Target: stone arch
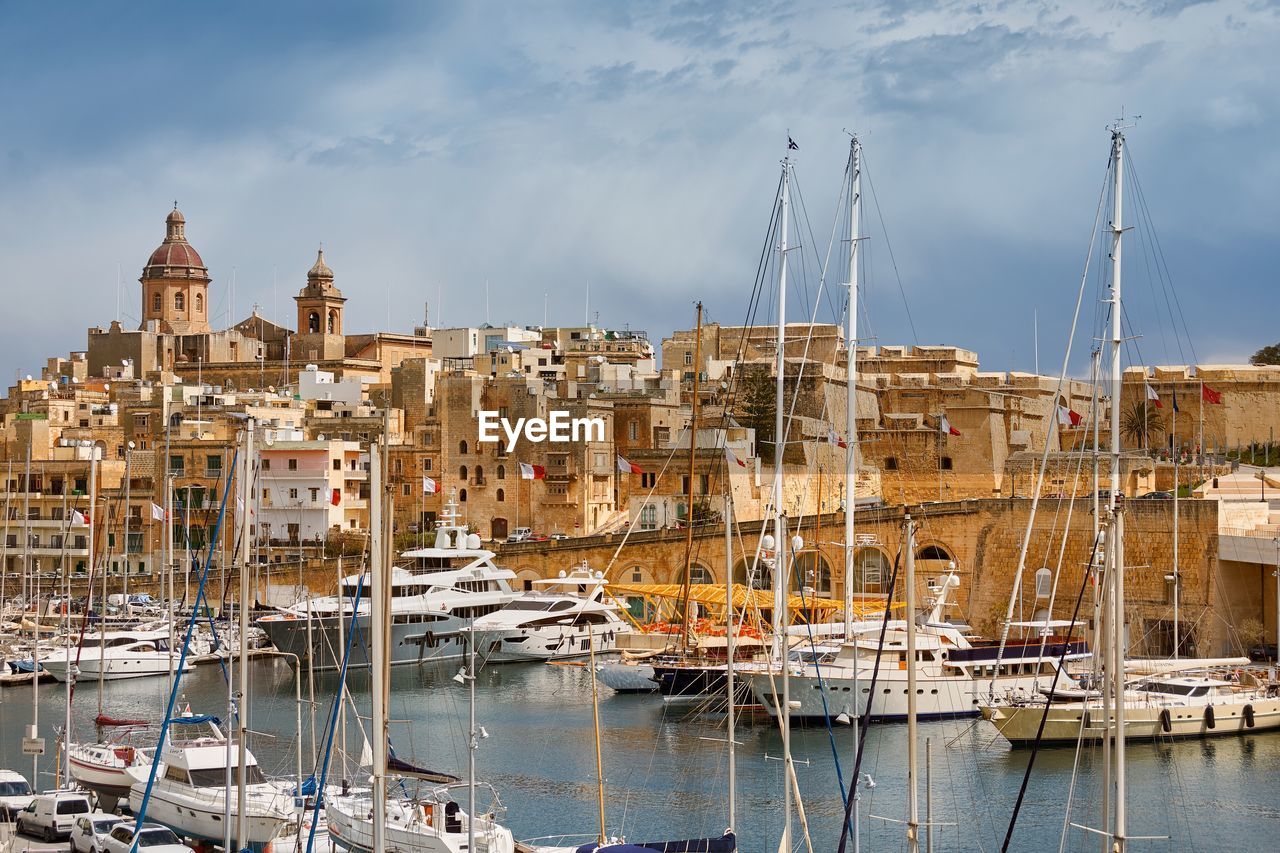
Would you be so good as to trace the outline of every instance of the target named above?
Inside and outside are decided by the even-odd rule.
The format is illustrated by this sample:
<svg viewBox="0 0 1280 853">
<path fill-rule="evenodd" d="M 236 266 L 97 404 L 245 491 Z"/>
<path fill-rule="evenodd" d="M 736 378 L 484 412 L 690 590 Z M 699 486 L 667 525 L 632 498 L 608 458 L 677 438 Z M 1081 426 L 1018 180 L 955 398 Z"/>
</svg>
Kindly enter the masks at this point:
<svg viewBox="0 0 1280 853">
<path fill-rule="evenodd" d="M 185 310 L 185 294 L 181 290 L 174 293 L 174 309 L 178 311 Z"/>
<path fill-rule="evenodd" d="M 484 473 L 483 466 L 477 465 L 475 468 L 474 473 L 477 484 L 483 483 L 484 478 Z"/>
<path fill-rule="evenodd" d="M 464 455 L 468 454 L 468 444 L 466 440 L 459 441 L 459 454 Z"/>
<path fill-rule="evenodd" d="M 202 314 L 204 309 L 203 296 L 200 292 L 195 293 L 194 301 L 195 311 L 198 314 Z"/>
<path fill-rule="evenodd" d="M 505 502 L 505 491 L 501 488 L 497 488 L 495 498 L 496 502 Z"/>
<path fill-rule="evenodd" d="M 152 312 L 161 312 L 163 309 L 163 294 L 159 291 L 155 291 L 152 296 Z"/>
<path fill-rule="evenodd" d="M 643 597 L 637 596 L 624 595 L 622 599 L 627 610 L 633 619 L 643 623 L 655 620 L 659 614 L 659 605 L 656 601 L 647 603 Z M 625 584 L 650 584 L 655 582 L 652 572 L 645 566 L 641 564 L 635 564 L 616 571 L 613 579 L 614 583 Z"/>
<path fill-rule="evenodd" d="M 917 547 L 915 556 L 917 561 L 941 561 L 945 562 L 955 560 L 949 549 L 943 544 L 936 542 L 928 542 Z"/>
<path fill-rule="evenodd" d="M 691 582 L 693 584 L 711 584 L 715 583 L 715 577 L 711 570 L 703 564 L 697 561 L 693 561 L 689 567 Z"/>
<path fill-rule="evenodd" d="M 541 576 L 537 571 L 527 568 L 515 569 L 516 577 L 512 585 L 514 590 L 521 591 L 527 591 L 533 589 L 533 582 L 541 578 Z"/>
<path fill-rule="evenodd" d="M 830 564 L 817 548 L 800 552 L 796 555 L 791 568 L 791 589 L 798 591 L 802 588 L 811 589 L 816 595 L 829 596 L 832 590 L 832 578 Z"/>
<path fill-rule="evenodd" d="M 509 527 L 507 519 L 500 517 L 495 517 L 491 519 L 491 539 L 501 541 L 506 539 L 509 534 Z"/>
<path fill-rule="evenodd" d="M 464 488 L 459 490 L 459 502 L 464 504 L 467 500 L 467 490 Z"/>
<path fill-rule="evenodd" d="M 309 333 L 319 333 L 320 329 L 320 320 L 318 312 L 312 310 L 308 315 L 308 329 Z"/>
<path fill-rule="evenodd" d="M 854 560 L 854 593 L 881 592 L 892 571 L 893 559 L 882 549 L 873 545 L 856 550 Z"/>
<path fill-rule="evenodd" d="M 465 465 L 461 465 L 459 468 L 459 480 L 465 482 L 468 477 L 468 467 Z"/>
<path fill-rule="evenodd" d="M 327 317 L 327 332 L 330 334 L 336 334 L 338 331 L 337 316 L 337 311 L 333 309 L 329 309 Z"/>
<path fill-rule="evenodd" d="M 504 465 L 500 464 L 497 467 L 497 471 L 496 476 L 498 480 L 505 480 L 506 470 Z"/>
<path fill-rule="evenodd" d="M 753 558 L 741 557 L 735 563 L 733 569 L 733 583 L 743 585 L 751 584 L 755 588 L 760 589 L 766 584 L 768 577 L 768 568 L 761 563 L 753 565 Z"/>
</svg>

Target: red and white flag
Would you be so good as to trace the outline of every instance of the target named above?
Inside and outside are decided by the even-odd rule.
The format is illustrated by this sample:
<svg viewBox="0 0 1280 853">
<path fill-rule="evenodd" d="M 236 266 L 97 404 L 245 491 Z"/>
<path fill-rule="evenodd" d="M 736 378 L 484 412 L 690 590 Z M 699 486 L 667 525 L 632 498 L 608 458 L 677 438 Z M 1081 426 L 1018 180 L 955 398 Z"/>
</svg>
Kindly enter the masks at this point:
<svg viewBox="0 0 1280 853">
<path fill-rule="evenodd" d="M 89 519 L 88 515 L 77 510 L 72 509 L 71 524 L 80 525 L 89 525 Z"/>
<path fill-rule="evenodd" d="M 939 429 L 942 435 L 961 436 L 961 432 L 952 426 L 945 414 L 940 415 Z"/>
<path fill-rule="evenodd" d="M 1162 403 L 1158 394 L 1150 384 L 1146 384 L 1145 387 L 1146 400 L 1154 404 L 1155 408 L 1162 408 Z"/>
<path fill-rule="evenodd" d="M 837 446 L 840 448 L 848 448 L 847 442 L 838 435 L 833 428 L 828 427 L 827 442 Z"/>
<path fill-rule="evenodd" d="M 422 480 L 422 494 L 427 495 L 432 495 L 437 493 L 438 487 L 436 483 L 432 478 L 423 475 Z"/>
<path fill-rule="evenodd" d="M 1063 406 L 1058 406 L 1058 421 L 1060 425 L 1067 426 L 1078 426 L 1082 421 L 1082 415 L 1067 407 Z"/>
<path fill-rule="evenodd" d="M 527 480 L 540 480 L 545 478 L 546 472 L 545 467 L 522 462 L 519 465 L 521 478 Z"/>
<path fill-rule="evenodd" d="M 618 471 L 622 473 L 639 474 L 645 473 L 639 466 L 632 463 L 620 455 L 617 455 L 617 465 Z"/>
<path fill-rule="evenodd" d="M 737 457 L 733 452 L 731 448 L 726 445 L 725 449 L 727 458 L 729 462 L 743 468 L 747 467 L 745 462 Z"/>
<path fill-rule="evenodd" d="M 150 515 L 152 520 L 160 521 L 164 521 L 166 517 L 166 514 L 163 508 L 153 502 L 150 504 L 151 508 Z"/>
</svg>

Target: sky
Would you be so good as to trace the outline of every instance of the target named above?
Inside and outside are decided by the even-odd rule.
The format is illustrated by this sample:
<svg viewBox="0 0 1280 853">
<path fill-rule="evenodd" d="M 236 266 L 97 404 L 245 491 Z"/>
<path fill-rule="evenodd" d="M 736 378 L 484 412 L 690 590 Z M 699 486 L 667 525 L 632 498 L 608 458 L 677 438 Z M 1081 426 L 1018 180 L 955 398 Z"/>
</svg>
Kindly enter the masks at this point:
<svg viewBox="0 0 1280 853">
<path fill-rule="evenodd" d="M 849 136 L 860 134 L 868 174 L 864 344 L 953 344 L 977 351 L 986 370 L 1058 370 L 1104 184 L 1111 123 L 1124 112 L 1136 183 L 1127 209 L 1138 213 L 1124 278 L 1132 362 L 1236 362 L 1276 339 L 1280 164 L 1280 4 L 1248 1 L 860 2 L 394 3 L 0 3 L 0 9 L 0 290 L 5 295 L 0 376 L 37 373 L 47 357 L 85 348 L 86 326 L 139 322 L 139 275 L 175 199 L 213 279 L 210 300 L 215 325 L 230 325 L 254 309 L 292 327 L 293 301 L 320 244 L 347 299 L 346 331 L 410 331 L 428 309 L 432 325 L 599 323 L 661 336 L 692 325 L 695 300 L 704 301 L 709 320 L 734 325 L 745 318 L 789 134 L 793 139 L 807 277 L 792 295 L 789 317 L 807 316 L 836 213 Z M 1097 287 L 1090 285 L 1079 352 L 1087 351 Z"/>
</svg>

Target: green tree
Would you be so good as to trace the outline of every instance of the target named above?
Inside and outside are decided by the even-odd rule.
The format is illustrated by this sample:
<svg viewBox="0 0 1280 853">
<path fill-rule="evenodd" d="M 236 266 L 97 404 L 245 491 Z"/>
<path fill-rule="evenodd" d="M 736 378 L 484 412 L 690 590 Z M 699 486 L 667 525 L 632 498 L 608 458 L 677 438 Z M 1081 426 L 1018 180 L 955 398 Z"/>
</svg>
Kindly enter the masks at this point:
<svg viewBox="0 0 1280 853">
<path fill-rule="evenodd" d="M 1263 347 L 1253 354 L 1250 359 L 1250 363 L 1254 365 L 1280 365 L 1280 343 L 1275 344 Z"/>
<path fill-rule="evenodd" d="M 771 465 L 774 459 L 775 397 L 775 382 L 766 372 L 751 372 L 744 376 L 739 402 L 736 408 L 739 422 L 755 431 L 757 452 L 762 461 Z"/>
<path fill-rule="evenodd" d="M 1153 438 L 1163 435 L 1165 431 L 1163 414 L 1148 401 L 1142 400 L 1134 403 L 1121 414 L 1121 434 L 1123 438 L 1143 449 L 1151 448 Z"/>
</svg>

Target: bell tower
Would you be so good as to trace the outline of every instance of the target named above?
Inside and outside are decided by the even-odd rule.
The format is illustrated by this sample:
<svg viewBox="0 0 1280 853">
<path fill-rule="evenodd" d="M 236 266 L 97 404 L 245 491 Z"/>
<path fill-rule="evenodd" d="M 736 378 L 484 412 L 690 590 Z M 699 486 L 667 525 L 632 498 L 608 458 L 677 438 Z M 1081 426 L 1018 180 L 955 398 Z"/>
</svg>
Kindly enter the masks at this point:
<svg viewBox="0 0 1280 853">
<path fill-rule="evenodd" d="M 294 347 L 295 358 L 307 361 L 339 360 L 345 356 L 345 337 L 343 331 L 343 309 L 346 299 L 334 284 L 334 273 L 325 262 L 322 247 L 318 251 L 316 261 L 308 272 L 306 285 L 295 298 L 297 309 L 297 330 Z"/>
</svg>

